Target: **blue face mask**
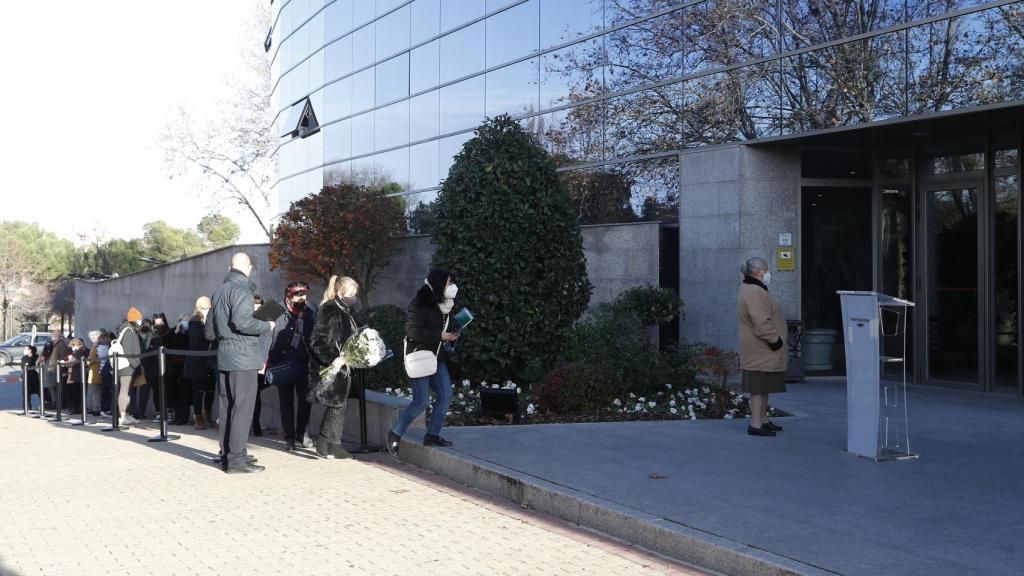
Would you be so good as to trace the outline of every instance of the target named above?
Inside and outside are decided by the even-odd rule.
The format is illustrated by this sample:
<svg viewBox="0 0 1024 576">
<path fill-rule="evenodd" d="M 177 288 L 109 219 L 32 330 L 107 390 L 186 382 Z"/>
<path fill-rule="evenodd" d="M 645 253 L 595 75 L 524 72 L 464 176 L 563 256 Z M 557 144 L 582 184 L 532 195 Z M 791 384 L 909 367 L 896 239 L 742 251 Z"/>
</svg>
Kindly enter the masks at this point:
<svg viewBox="0 0 1024 576">
<path fill-rule="evenodd" d="M 189 321 L 187 319 L 183 319 L 180 323 L 180 327 L 182 331 L 184 331 L 188 329 L 188 325 Z"/>
</svg>

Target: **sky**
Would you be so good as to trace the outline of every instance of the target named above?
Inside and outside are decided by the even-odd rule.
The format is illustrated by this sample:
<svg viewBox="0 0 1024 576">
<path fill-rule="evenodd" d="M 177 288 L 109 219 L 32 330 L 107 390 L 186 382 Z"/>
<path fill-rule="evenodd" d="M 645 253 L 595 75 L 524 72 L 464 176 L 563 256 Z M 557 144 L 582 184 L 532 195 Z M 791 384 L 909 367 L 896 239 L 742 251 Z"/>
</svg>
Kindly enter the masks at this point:
<svg viewBox="0 0 1024 576">
<path fill-rule="evenodd" d="M 0 143 L 0 220 L 30 221 L 76 243 L 99 234 L 100 239 L 141 237 L 143 223 L 162 219 L 176 227 L 194 227 L 209 210 L 210 201 L 184 179 L 170 179 L 159 137 L 180 104 L 198 115 L 214 113 L 219 99 L 227 98 L 226 80 L 241 63 L 242 30 L 251 13 L 251 0 L 0 0 L 0 124 L 5 130 Z M 261 241 L 261 232 L 245 213 L 228 206 L 223 213 L 242 225 L 242 241 Z"/>
</svg>

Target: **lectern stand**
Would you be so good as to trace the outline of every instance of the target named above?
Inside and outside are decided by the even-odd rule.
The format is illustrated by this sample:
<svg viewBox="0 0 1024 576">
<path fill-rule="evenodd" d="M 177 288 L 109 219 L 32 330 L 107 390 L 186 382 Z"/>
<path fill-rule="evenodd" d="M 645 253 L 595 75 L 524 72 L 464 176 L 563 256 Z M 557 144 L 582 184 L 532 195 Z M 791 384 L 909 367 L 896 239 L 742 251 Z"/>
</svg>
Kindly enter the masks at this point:
<svg viewBox="0 0 1024 576">
<path fill-rule="evenodd" d="M 875 292 L 859 291 L 838 291 L 841 300 L 847 371 L 848 428 L 847 451 L 852 454 L 876 460 L 916 458 L 910 451 L 906 396 L 906 340 L 907 318 L 914 303 Z M 883 337 L 886 344 L 883 355 Z"/>
</svg>

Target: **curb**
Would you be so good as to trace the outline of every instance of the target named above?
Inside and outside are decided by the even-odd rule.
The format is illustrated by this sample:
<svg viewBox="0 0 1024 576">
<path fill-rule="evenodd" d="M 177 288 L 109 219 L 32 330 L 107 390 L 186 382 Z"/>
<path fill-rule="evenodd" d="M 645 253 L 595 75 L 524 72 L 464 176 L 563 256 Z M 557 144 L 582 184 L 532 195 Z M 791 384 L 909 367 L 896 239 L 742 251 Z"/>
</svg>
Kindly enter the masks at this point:
<svg viewBox="0 0 1024 576">
<path fill-rule="evenodd" d="M 838 573 L 804 563 L 600 498 L 452 450 L 422 446 L 422 430 L 409 430 L 403 438 L 400 450 L 401 460 L 481 491 L 507 499 L 524 507 L 553 515 L 584 528 L 594 530 L 694 566 L 725 574 L 741 576 L 834 576 Z"/>
</svg>

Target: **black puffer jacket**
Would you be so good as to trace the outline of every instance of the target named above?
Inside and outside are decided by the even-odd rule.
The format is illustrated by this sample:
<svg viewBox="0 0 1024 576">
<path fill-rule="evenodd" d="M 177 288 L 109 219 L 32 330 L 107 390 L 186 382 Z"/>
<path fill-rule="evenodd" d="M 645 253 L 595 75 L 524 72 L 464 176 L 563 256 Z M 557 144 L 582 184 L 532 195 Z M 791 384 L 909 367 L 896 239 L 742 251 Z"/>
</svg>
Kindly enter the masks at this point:
<svg viewBox="0 0 1024 576">
<path fill-rule="evenodd" d="M 189 380 L 200 382 L 214 377 L 216 361 L 215 357 L 199 357 L 189 356 L 185 358 L 183 376 Z M 189 351 L 207 351 L 216 350 L 216 343 L 206 339 L 204 333 L 204 325 L 198 314 L 189 321 L 187 333 L 185 334 L 186 346 Z"/>
<path fill-rule="evenodd" d="M 336 298 L 324 304 L 317 312 L 309 342 L 309 392 L 308 399 L 328 407 L 342 407 L 347 399 L 351 383 L 348 369 L 342 369 L 332 386 L 320 387 L 320 371 L 331 364 L 340 354 L 340 348 L 357 329 L 350 306 L 342 300 Z"/>
<path fill-rule="evenodd" d="M 407 317 L 405 330 L 408 346 L 405 352 L 410 353 L 417 350 L 428 350 L 437 353 L 447 318 L 441 311 L 432 290 L 428 285 L 424 285 L 419 290 L 416 295 L 410 302 L 407 309 Z M 446 359 L 445 352 L 443 346 L 438 356 L 438 362 Z"/>
</svg>

